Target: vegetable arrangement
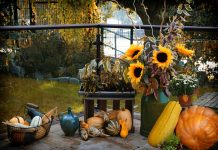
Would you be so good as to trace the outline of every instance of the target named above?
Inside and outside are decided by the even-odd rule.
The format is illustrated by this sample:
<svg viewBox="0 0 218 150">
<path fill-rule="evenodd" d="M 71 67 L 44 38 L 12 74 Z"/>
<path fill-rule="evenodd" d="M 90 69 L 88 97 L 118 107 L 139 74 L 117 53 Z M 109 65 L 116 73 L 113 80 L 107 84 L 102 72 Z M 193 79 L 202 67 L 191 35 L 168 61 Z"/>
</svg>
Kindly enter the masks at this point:
<svg viewBox="0 0 218 150">
<path fill-rule="evenodd" d="M 192 106 L 186 109 L 181 113 L 181 107 L 179 103 L 174 101 L 170 101 L 167 105 L 162 113 L 159 117 L 152 129 L 148 137 L 148 142 L 151 146 L 156 147 L 168 147 L 172 147 L 169 149 L 177 149 L 179 142 L 175 142 L 179 140 L 181 144 L 185 146 L 191 150 L 203 150 L 208 149 L 216 143 L 218 142 L 218 114 L 210 108 L 199 106 Z M 174 130 L 177 138 L 172 137 Z M 169 139 L 171 135 L 171 143 Z M 176 143 L 178 143 L 176 147 Z M 168 140 L 168 145 L 167 143 Z"/>
<path fill-rule="evenodd" d="M 94 137 L 101 136 L 99 137 L 115 136 L 119 135 L 123 138 L 125 138 L 129 135 L 128 134 L 132 127 L 132 117 L 130 111 L 127 109 L 123 109 L 119 110 L 114 110 L 110 112 L 107 113 L 103 111 L 101 111 L 95 114 L 94 117 L 91 117 L 87 119 L 87 122 L 81 121 L 80 122 L 80 135 L 82 139 L 86 141 L 90 137 Z"/>
</svg>

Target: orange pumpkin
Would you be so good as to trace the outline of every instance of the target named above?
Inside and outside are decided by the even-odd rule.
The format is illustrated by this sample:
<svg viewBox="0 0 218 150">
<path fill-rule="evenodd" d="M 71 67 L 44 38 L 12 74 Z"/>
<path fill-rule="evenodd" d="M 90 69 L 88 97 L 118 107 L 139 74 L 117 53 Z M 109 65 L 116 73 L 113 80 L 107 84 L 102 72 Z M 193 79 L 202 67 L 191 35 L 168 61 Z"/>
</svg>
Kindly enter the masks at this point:
<svg viewBox="0 0 218 150">
<path fill-rule="evenodd" d="M 25 120 L 23 124 L 27 126 L 30 126 L 30 123 Z"/>
<path fill-rule="evenodd" d="M 18 116 L 15 116 L 8 121 L 13 124 L 19 123 L 24 124 L 24 119 L 22 117 Z"/>
<path fill-rule="evenodd" d="M 132 127 L 132 117 L 130 111 L 128 109 L 124 109 L 124 108 L 120 110 L 119 111 L 117 115 L 117 120 L 119 121 L 120 120 L 124 120 L 126 123 L 126 125 L 128 129 L 128 131 L 130 131 Z"/>
<path fill-rule="evenodd" d="M 209 148 L 217 142 L 218 142 L 218 116 L 212 109 L 200 106 L 193 106 L 189 108 L 188 108 L 181 113 L 176 129 L 176 134 L 179 138 L 181 143 L 189 148 L 189 149 L 194 150 L 204 150 Z"/>
</svg>

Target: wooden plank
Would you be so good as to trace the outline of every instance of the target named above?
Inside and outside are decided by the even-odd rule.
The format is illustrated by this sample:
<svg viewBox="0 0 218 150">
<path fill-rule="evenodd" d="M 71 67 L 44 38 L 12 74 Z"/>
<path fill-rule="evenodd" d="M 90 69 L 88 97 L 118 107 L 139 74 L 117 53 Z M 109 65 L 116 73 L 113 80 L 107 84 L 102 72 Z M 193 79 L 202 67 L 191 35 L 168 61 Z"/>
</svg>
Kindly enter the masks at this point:
<svg viewBox="0 0 218 150">
<path fill-rule="evenodd" d="M 135 130 L 134 125 L 134 99 L 133 101 L 127 100 L 125 102 L 125 108 L 129 110 L 131 114 L 132 118 L 132 129 L 130 131 L 132 134 Z"/>
<path fill-rule="evenodd" d="M 202 96 L 196 101 L 195 100 L 194 105 L 198 105 L 203 106 L 208 105 L 206 104 L 218 94 L 215 92 L 212 93 L 206 93 Z"/>
<path fill-rule="evenodd" d="M 93 100 L 93 101 L 97 99 L 100 99 L 101 101 L 103 100 L 107 101 L 105 100 L 132 100 L 136 99 L 134 97 L 132 98 L 116 98 L 115 96 L 115 98 L 101 97 L 86 97 L 85 99 L 89 100 Z"/>
<path fill-rule="evenodd" d="M 216 96 L 207 103 L 207 107 L 208 106 L 212 108 L 218 108 L 218 107 L 215 106 L 218 104 L 218 93 Z"/>
</svg>

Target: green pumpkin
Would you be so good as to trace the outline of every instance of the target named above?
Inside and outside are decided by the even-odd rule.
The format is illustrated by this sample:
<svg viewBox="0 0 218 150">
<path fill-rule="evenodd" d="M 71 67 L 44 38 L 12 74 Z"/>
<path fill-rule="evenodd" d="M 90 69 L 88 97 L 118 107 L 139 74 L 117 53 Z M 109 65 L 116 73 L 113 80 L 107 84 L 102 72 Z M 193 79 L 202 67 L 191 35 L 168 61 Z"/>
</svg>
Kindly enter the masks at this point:
<svg viewBox="0 0 218 150">
<path fill-rule="evenodd" d="M 110 120 L 105 128 L 107 133 L 112 136 L 115 136 L 119 134 L 120 132 L 120 124 L 115 120 Z"/>
</svg>

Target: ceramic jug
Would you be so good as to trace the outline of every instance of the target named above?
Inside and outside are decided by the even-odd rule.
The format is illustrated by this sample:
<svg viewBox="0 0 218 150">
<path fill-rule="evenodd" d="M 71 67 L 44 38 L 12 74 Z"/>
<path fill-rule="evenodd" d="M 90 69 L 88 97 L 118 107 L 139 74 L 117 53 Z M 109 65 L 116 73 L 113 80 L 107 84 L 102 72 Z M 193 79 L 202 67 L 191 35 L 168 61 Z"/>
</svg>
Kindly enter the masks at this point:
<svg viewBox="0 0 218 150">
<path fill-rule="evenodd" d="M 62 129 L 66 136 L 73 136 L 78 128 L 79 128 L 79 120 L 77 116 L 73 115 L 72 110 L 71 112 L 71 107 L 68 107 L 68 109 L 66 113 L 61 113 L 58 115 L 59 117 L 61 128 Z"/>
</svg>

